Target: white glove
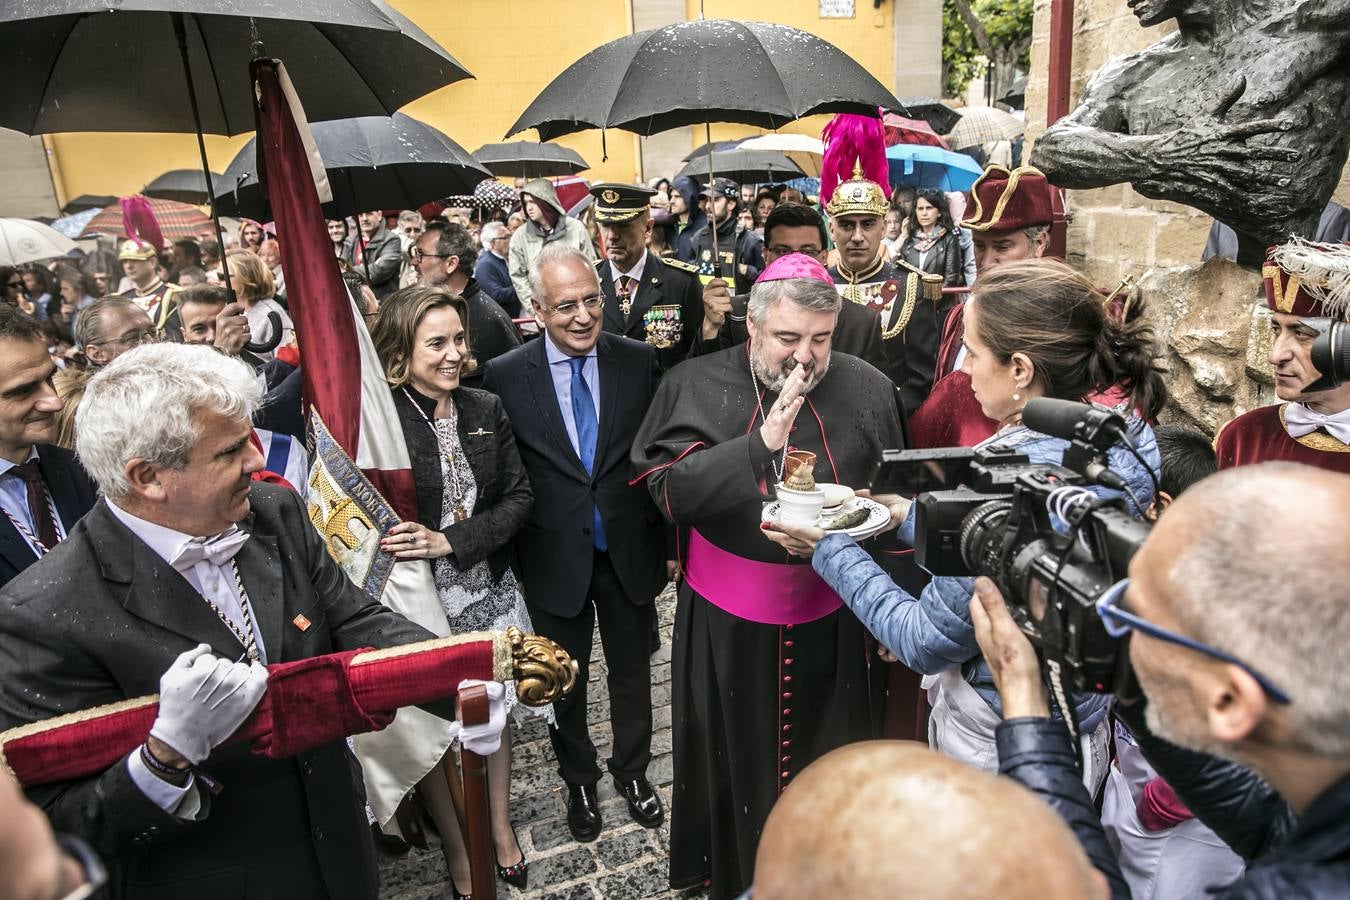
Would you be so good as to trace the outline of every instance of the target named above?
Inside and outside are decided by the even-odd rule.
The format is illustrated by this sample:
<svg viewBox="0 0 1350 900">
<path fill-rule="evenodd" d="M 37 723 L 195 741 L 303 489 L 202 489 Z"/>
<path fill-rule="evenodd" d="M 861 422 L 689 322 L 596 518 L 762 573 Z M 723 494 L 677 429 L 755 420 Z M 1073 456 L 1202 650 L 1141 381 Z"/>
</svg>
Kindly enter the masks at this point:
<svg viewBox="0 0 1350 900">
<path fill-rule="evenodd" d="M 506 719 L 505 696 L 505 686 L 498 682 L 486 682 L 474 679 L 465 679 L 459 685 L 459 692 L 472 685 L 485 685 L 489 701 L 489 719 L 485 724 L 472 726 L 464 725 L 458 719 L 455 724 L 459 727 L 458 737 L 463 748 L 474 752 L 482 756 L 489 756 L 499 750 Z"/>
<path fill-rule="evenodd" d="M 209 645 L 202 644 L 179 655 L 161 678 L 158 715 L 149 733 L 195 765 L 205 760 L 213 749 L 235 732 L 254 710 L 266 690 L 268 670 L 259 663 L 232 662 L 212 654 Z"/>
</svg>

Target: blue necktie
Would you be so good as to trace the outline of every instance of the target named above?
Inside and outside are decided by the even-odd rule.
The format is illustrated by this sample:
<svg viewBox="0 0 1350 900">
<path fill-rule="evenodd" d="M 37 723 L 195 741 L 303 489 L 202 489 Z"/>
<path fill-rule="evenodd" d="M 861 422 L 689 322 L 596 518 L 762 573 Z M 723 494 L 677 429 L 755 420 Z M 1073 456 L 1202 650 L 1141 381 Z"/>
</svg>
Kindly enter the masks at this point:
<svg viewBox="0 0 1350 900">
<path fill-rule="evenodd" d="M 572 373 L 571 382 L 571 399 L 572 413 L 577 435 L 578 450 L 581 461 L 588 473 L 592 473 L 597 440 L 598 417 L 591 392 L 582 372 L 586 358 L 569 358 Z M 607 542 L 599 510 L 597 505 L 593 510 L 593 546 L 600 551 L 607 551 Z"/>
</svg>

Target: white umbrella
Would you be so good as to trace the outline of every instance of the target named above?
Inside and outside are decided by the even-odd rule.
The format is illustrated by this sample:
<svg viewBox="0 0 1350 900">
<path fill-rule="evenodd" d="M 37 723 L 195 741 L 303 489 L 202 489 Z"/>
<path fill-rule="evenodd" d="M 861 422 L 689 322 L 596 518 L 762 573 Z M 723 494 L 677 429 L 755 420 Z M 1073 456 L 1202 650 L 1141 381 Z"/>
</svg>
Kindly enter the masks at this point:
<svg viewBox="0 0 1350 900">
<path fill-rule="evenodd" d="M 769 150 L 782 152 L 801 168 L 807 177 L 820 177 L 821 158 L 824 150 L 824 143 L 819 139 L 808 135 L 792 133 L 771 133 L 737 142 L 737 149 L 754 150 Z"/>
<path fill-rule="evenodd" d="M 49 226 L 31 220 L 15 218 L 0 218 L 0 265 L 15 266 L 30 262 L 65 256 L 77 248 L 75 242 Z"/>
</svg>

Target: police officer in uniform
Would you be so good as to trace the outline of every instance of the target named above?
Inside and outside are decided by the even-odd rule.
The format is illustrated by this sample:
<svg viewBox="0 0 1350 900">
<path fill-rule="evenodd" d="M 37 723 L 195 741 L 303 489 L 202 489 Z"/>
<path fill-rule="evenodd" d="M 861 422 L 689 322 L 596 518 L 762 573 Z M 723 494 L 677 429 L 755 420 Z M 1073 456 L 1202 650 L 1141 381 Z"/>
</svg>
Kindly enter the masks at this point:
<svg viewBox="0 0 1350 900">
<path fill-rule="evenodd" d="M 592 187 L 595 217 L 605 249 L 604 257 L 596 263 L 604 297 L 603 330 L 651 344 L 664 371 L 685 360 L 696 340 L 717 338 L 718 325 L 705 320 L 702 291 L 695 267 L 674 259 L 657 257 L 646 250 L 651 230 L 649 202 L 655 191 L 636 185 L 601 183 Z"/>
<path fill-rule="evenodd" d="M 931 392 L 940 337 L 938 309 L 943 283 L 941 276 L 926 274 L 901 260 L 886 260 L 881 241 L 889 203 L 880 184 L 865 177 L 855 164 L 854 176 L 837 187 L 824 207 L 830 218 L 831 236 L 839 252 L 839 263 L 828 270 L 845 300 L 878 311 L 887 364 L 886 371 L 899 392 L 905 415 L 911 415 Z"/>
<path fill-rule="evenodd" d="M 146 242 L 131 238 L 122 243 L 118 256 L 124 273 L 132 282 L 132 287 L 118 295 L 132 300 L 148 314 L 157 332 L 163 333 L 167 330 L 171 336 L 177 338 L 181 336 L 181 327 L 174 294 L 179 290 L 178 286 L 165 283 L 158 275 L 158 256 L 153 246 Z"/>
<path fill-rule="evenodd" d="M 725 278 L 734 277 L 735 294 L 746 294 L 764 268 L 763 241 L 751 230 L 744 228 L 739 222 L 740 193 L 738 183 L 726 178 L 715 178 L 712 185 L 701 194 L 707 199 L 708 221 L 691 239 L 695 264 L 700 275 Z M 714 252 L 712 228 L 716 228 L 716 252 Z"/>
</svg>

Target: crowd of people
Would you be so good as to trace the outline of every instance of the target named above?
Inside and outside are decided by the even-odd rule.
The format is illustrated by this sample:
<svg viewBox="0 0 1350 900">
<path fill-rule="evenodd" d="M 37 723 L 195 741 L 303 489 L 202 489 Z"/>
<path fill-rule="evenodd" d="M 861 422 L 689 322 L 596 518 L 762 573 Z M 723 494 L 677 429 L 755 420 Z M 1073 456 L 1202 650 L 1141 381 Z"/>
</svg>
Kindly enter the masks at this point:
<svg viewBox="0 0 1350 900">
<path fill-rule="evenodd" d="M 517 183 L 513 208 L 373 211 L 327 222 L 333 258 L 380 364 L 411 464 L 417 516 L 386 529 L 378 545 L 398 566 L 424 567 L 451 635 L 516 627 L 551 638 L 578 663 L 576 688 L 545 709 L 519 705 L 510 683 L 493 700 L 496 724 L 483 742 L 497 874 L 516 890 L 529 887 L 529 866 L 510 817 L 511 735 L 527 715 L 545 718 L 574 840 L 595 841 L 606 827 L 596 785 L 609 774 L 632 821 L 653 829 L 667 820 L 666 800 L 651 782 L 656 598 L 674 581 L 670 886 L 719 898 L 1000 896 L 1155 899 L 1350 896 L 1350 712 L 1335 676 L 1334 649 L 1349 640 L 1350 393 L 1313 366 L 1310 346 L 1331 322 L 1350 319 L 1341 248 L 1297 242 L 1275 249 L 1265 272 L 1278 403 L 1237 417 L 1216 438 L 1160 421 L 1168 399 L 1162 360 L 1143 300 L 1106 294 L 1065 263 L 1048 258 L 1053 189 L 1036 169 L 989 166 L 967 197 L 891 184 L 855 145 L 827 147 L 852 175 L 819 197 L 724 179 L 593 185 L 582 219 L 570 214 L 547 179 Z M 311 522 L 301 371 L 324 347 L 308 343 L 282 268 L 285 227 L 245 221 L 223 246 L 211 237 L 159 247 L 133 234 L 112 254 L 0 270 L 0 728 L 33 725 L 60 714 L 158 692 L 159 711 L 144 743 L 98 776 L 0 794 L 0 855 L 23 897 L 60 897 L 101 878 L 122 898 L 376 897 L 375 852 L 403 852 L 424 819 L 439 833 L 452 895 L 469 896 L 469 844 L 455 807 L 456 755 L 438 749 L 391 804 L 382 761 L 339 741 L 294 758 L 270 759 L 224 743 L 262 700 L 269 665 L 433 636 L 346 577 Z M 886 450 L 966 446 L 1060 464 L 1070 443 L 1027 426 L 1022 411 L 1037 397 L 1093 402 L 1121 416 L 1130 441 L 1105 454 L 1116 486 L 1089 489 L 1156 528 L 1096 610 L 1139 678 L 1133 696 L 1087 692 L 1051 699 L 1036 654 L 992 580 L 927 574 L 908 555 L 918 536 L 915 498 L 866 492 Z M 851 487 L 882 509 L 884 533 L 864 541 L 765 512 L 802 460 L 818 480 Z M 586 700 L 596 630 L 605 655 L 611 741 L 603 771 Z M 426 749 L 394 743 L 377 752 L 410 757 Z M 422 708 L 453 722 L 451 702 Z"/>
</svg>

